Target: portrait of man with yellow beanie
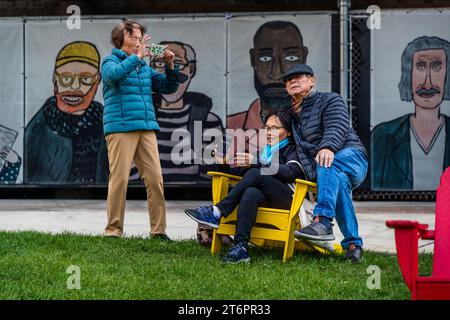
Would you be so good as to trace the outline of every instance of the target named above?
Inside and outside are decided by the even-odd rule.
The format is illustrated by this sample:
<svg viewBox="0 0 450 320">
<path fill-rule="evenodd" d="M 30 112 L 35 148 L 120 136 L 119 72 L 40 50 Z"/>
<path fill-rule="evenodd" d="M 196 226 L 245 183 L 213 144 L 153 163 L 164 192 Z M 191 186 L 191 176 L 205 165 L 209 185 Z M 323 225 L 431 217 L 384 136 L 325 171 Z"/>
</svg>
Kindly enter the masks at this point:
<svg viewBox="0 0 450 320">
<path fill-rule="evenodd" d="M 85 184 L 106 182 L 108 174 L 108 161 L 102 125 L 103 105 L 93 100 L 102 76 L 99 71 L 100 61 L 100 55 L 94 44 L 83 41 L 77 41 L 66 44 L 59 52 L 56 57 L 53 73 L 53 86 L 54 96 L 50 97 L 27 124 L 25 131 L 24 181 L 28 183 L 39 184 L 59 184 L 63 183 Z"/>
</svg>

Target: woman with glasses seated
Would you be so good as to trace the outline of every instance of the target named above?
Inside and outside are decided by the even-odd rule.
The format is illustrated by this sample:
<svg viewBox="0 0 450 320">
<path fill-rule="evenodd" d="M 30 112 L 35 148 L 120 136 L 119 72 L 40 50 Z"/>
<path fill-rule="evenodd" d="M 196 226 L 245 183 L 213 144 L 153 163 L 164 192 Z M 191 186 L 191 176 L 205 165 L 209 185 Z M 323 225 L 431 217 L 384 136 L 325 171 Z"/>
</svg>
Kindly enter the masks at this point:
<svg viewBox="0 0 450 320">
<path fill-rule="evenodd" d="M 279 112 L 268 117 L 264 127 L 267 134 L 267 144 L 260 153 L 259 161 L 254 161 L 254 157 L 249 153 L 236 153 L 234 160 L 236 167 L 228 165 L 228 159 L 216 154 L 216 162 L 222 165 L 222 169 L 228 173 L 243 176 L 241 180 L 234 186 L 226 197 L 214 206 L 204 206 L 194 209 L 186 209 L 185 213 L 199 223 L 217 229 L 221 216 L 228 217 L 238 205 L 236 232 L 234 238 L 234 245 L 222 260 L 231 263 L 249 262 L 248 244 L 252 227 L 256 223 L 257 207 L 268 207 L 280 209 L 289 209 L 291 205 L 295 180 L 304 177 L 303 169 L 298 160 L 295 143 L 291 137 L 291 119 L 289 113 Z M 274 164 L 278 169 L 269 174 Z M 278 160 L 278 167 L 274 162 Z"/>
</svg>

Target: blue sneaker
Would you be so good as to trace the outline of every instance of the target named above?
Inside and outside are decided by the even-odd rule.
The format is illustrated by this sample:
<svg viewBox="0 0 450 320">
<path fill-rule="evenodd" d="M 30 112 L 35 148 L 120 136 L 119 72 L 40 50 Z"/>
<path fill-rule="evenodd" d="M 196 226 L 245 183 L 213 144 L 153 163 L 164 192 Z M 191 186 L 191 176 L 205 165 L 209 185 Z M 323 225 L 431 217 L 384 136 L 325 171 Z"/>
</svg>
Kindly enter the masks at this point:
<svg viewBox="0 0 450 320">
<path fill-rule="evenodd" d="M 217 229 L 219 225 L 219 219 L 214 216 L 213 211 L 213 207 L 211 206 L 203 206 L 196 209 L 185 209 L 184 211 L 187 215 L 200 224 L 208 226 L 212 228 Z"/>
<path fill-rule="evenodd" d="M 250 262 L 250 258 L 248 252 L 248 245 L 244 243 L 238 243 L 237 245 L 233 246 L 223 258 L 223 261 L 229 263 L 233 264 L 244 263 L 248 263 Z"/>
</svg>

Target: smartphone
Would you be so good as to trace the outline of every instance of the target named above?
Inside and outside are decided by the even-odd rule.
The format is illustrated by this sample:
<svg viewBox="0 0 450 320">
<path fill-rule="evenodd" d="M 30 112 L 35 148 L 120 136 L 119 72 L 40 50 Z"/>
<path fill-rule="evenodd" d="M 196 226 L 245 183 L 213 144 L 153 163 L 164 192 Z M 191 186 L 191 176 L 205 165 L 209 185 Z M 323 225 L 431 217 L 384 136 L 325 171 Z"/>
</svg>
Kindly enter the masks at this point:
<svg viewBox="0 0 450 320">
<path fill-rule="evenodd" d="M 166 46 L 158 44 L 151 43 L 150 51 L 153 55 L 157 56 L 158 55 L 162 55 L 166 47 Z"/>
</svg>

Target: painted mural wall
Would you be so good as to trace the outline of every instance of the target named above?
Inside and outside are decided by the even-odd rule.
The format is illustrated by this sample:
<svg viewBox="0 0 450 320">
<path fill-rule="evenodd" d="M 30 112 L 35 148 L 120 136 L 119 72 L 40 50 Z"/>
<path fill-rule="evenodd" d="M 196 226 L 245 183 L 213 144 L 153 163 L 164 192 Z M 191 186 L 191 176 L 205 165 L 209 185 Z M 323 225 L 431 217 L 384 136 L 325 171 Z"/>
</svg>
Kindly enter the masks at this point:
<svg viewBox="0 0 450 320">
<path fill-rule="evenodd" d="M 167 45 L 176 55 L 176 64 L 188 80 L 180 86 L 176 93 L 169 95 L 153 95 L 154 103 L 161 130 L 158 134 L 159 150 L 165 184 L 209 183 L 208 165 L 195 162 L 208 143 L 201 139 L 200 151 L 194 148 L 195 140 L 209 129 L 260 129 L 268 114 L 290 104 L 281 79 L 283 72 L 294 63 L 307 63 L 314 68 L 317 78 L 317 90 L 331 91 L 331 13 L 306 13 L 302 14 L 272 14 L 229 17 L 217 16 L 191 17 L 135 18 L 146 26 L 152 42 Z M 87 185 L 108 183 L 108 161 L 102 127 L 103 100 L 100 63 L 111 51 L 110 32 L 122 19 L 98 18 L 82 20 L 81 29 L 69 29 L 64 19 L 48 18 L 23 21 L 19 18 L 0 19 L 0 38 L 3 47 L 9 50 L 2 52 L 0 86 L 0 184 L 62 185 L 66 184 Z M 450 165 L 450 83 L 449 79 L 450 51 L 450 10 L 382 10 L 381 27 L 371 31 L 371 79 L 360 79 L 371 83 L 370 128 L 358 128 L 371 132 L 370 146 L 371 190 L 436 190 L 442 170 Z M 172 133 L 178 129 L 186 129 L 192 138 L 184 143 L 193 151 L 182 155 L 187 159 L 181 164 L 174 164 L 170 155 L 179 142 L 172 139 Z M 157 71 L 164 72 L 162 63 L 156 56 L 148 63 Z M 130 183 L 141 183 L 136 169 L 133 165 L 130 174 Z M 195 123 L 201 122 L 201 132 L 195 131 Z"/>
<path fill-rule="evenodd" d="M 436 190 L 443 170 L 450 165 L 450 72 L 450 21 L 448 12 L 420 10 L 421 11 L 395 11 L 381 12 L 382 28 L 372 30 L 372 86 L 371 119 L 371 189 L 376 190 L 418 190 L 422 191 Z"/>
<path fill-rule="evenodd" d="M 194 123 L 201 123 L 201 134 L 208 129 L 245 128 L 260 129 L 268 113 L 290 103 L 280 76 L 292 64 L 306 62 L 314 67 L 319 78 L 319 90 L 331 90 L 331 15 L 325 14 L 273 15 L 225 19 L 221 17 L 135 18 L 146 26 L 152 42 L 167 45 L 176 55 L 175 62 L 188 79 L 173 95 L 153 95 L 154 103 L 161 130 L 158 134 L 159 150 L 165 184 L 208 183 L 208 165 L 196 163 Z M 0 60 L 3 75 L 0 90 L 0 104 L 2 112 L 0 123 L 0 184 L 58 185 L 65 184 L 87 185 L 108 183 L 108 161 L 102 127 L 103 100 L 100 68 L 101 60 L 111 53 L 110 32 L 122 19 L 90 19 L 81 21 L 81 29 L 68 29 L 65 19 L 10 20 L 1 21 L 0 36 L 2 45 L 19 54 Z M 172 132 L 177 129 L 187 129 L 191 135 L 191 141 L 187 141 L 193 152 L 184 154 L 188 159 L 181 164 L 174 164 L 171 157 L 172 150 L 180 142 L 172 139 Z M 162 63 L 157 56 L 146 62 L 158 71 L 164 72 Z M 130 183 L 141 183 L 136 169 L 133 165 L 130 172 Z"/>
</svg>

